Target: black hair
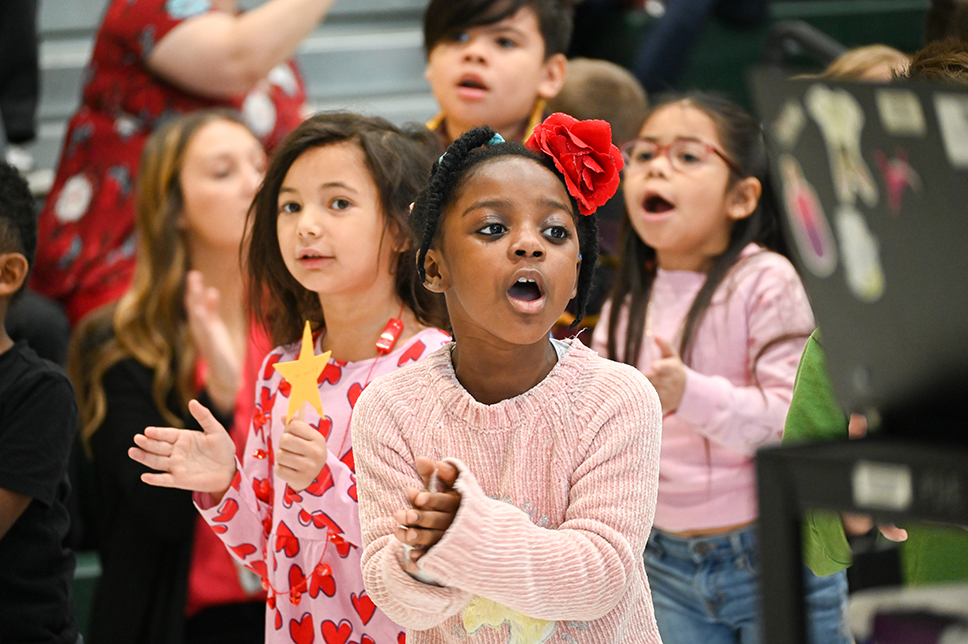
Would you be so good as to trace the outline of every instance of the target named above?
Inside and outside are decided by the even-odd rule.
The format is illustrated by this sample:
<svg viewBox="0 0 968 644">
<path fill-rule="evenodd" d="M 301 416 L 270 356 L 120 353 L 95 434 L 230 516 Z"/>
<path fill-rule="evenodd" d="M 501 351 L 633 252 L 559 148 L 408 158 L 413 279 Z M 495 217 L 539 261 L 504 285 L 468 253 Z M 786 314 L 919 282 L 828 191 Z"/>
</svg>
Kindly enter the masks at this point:
<svg viewBox="0 0 968 644">
<path fill-rule="evenodd" d="M 780 233 L 778 211 L 770 179 L 768 156 L 762 130 L 758 122 L 741 107 L 724 98 L 703 92 L 691 92 L 682 94 L 664 94 L 651 108 L 645 121 L 663 107 L 681 103 L 702 111 L 715 123 L 723 149 L 740 171 L 731 170 L 729 188 L 747 177 L 755 177 L 762 184 L 762 192 L 756 208 L 750 216 L 733 222 L 727 249 L 713 260 L 705 281 L 695 298 L 686 317 L 678 353 L 685 363 L 690 364 L 690 349 L 714 293 L 738 260 L 747 244 L 755 243 L 787 256 L 786 246 Z M 610 297 L 613 306 L 608 323 L 608 358 L 635 365 L 641 349 L 647 308 L 657 270 L 656 251 L 644 243 L 632 228 L 627 217 L 623 226 L 621 258 L 617 278 Z M 627 301 L 628 323 L 623 351 L 619 352 L 616 342 L 619 312 Z"/>
<path fill-rule="evenodd" d="M 574 25 L 574 10 L 575 0 L 431 0 L 424 14 L 423 28 L 425 53 L 429 56 L 434 47 L 442 41 L 456 38 L 458 34 L 470 28 L 494 24 L 511 16 L 524 7 L 530 7 L 536 15 L 544 43 L 545 59 L 559 53 L 564 54 L 570 43 Z"/>
<path fill-rule="evenodd" d="M 22 253 L 27 260 L 29 268 L 33 266 L 37 243 L 37 218 L 35 204 L 27 183 L 16 169 L 4 161 L 0 160 L 0 253 Z M 14 297 L 24 290 L 23 285 Z"/>
<path fill-rule="evenodd" d="M 451 144 L 444 155 L 434 164 L 429 182 L 415 202 L 410 219 L 411 230 L 419 245 L 416 258 L 419 276 L 426 282 L 424 262 L 428 251 L 437 238 L 442 213 L 450 204 L 473 168 L 486 161 L 505 156 L 517 156 L 532 160 L 550 170 L 567 186 L 563 175 L 558 171 L 550 157 L 536 154 L 518 142 L 505 142 L 488 144 L 496 132 L 489 127 L 483 126 L 469 130 Z M 583 318 L 598 257 L 597 223 L 594 215 L 578 215 L 578 204 L 569 192 L 572 210 L 575 215 L 581 258 L 576 295 L 574 299 L 576 318 L 570 327 L 575 328 Z"/>
</svg>

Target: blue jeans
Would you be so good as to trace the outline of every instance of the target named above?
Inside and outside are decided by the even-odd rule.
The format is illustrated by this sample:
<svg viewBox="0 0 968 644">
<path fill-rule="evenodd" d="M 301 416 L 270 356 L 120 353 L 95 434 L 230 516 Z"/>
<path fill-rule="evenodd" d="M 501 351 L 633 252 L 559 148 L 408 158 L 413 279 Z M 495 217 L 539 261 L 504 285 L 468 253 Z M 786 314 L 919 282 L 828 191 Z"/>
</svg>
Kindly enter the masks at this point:
<svg viewBox="0 0 968 644">
<path fill-rule="evenodd" d="M 702 538 L 681 538 L 653 529 L 644 556 L 645 565 L 652 594 L 659 631 L 664 644 L 761 644 L 757 541 L 755 525 L 732 532 Z M 845 572 L 819 578 L 804 566 L 806 607 L 810 644 L 850 644 L 853 640 L 847 624 L 847 583 Z"/>
</svg>

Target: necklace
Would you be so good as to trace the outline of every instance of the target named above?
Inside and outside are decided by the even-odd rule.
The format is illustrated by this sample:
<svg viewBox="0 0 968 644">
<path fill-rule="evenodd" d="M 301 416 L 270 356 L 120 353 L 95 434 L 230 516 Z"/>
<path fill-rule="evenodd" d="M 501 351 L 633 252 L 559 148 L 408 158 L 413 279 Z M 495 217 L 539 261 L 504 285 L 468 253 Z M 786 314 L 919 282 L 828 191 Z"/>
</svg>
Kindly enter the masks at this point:
<svg viewBox="0 0 968 644">
<path fill-rule="evenodd" d="M 346 546 L 346 540 L 340 535 L 327 528 L 323 550 L 317 563 L 310 574 L 302 577 L 298 582 L 290 582 L 290 589 L 282 592 L 273 586 L 266 575 L 261 575 L 261 584 L 268 594 L 267 601 L 269 608 L 275 610 L 277 595 L 288 595 L 290 602 L 294 605 L 299 605 L 303 593 L 310 591 L 313 597 L 312 590 L 322 588 L 332 575 L 332 568 L 323 562 L 330 543 L 339 548 Z M 402 318 L 405 304 L 402 304 L 397 318 L 390 318 L 375 343 L 377 354 L 361 387 L 361 391 L 366 388 L 371 381 L 375 368 L 382 358 L 391 353 L 404 329 Z M 352 410 L 350 416 L 337 455 L 343 452 L 350 433 Z M 326 477 L 319 488 L 326 490 L 333 477 L 331 470 L 326 467 Z M 263 459 L 267 456 L 261 449 L 252 454 L 256 459 Z M 263 546 L 263 560 L 268 561 L 268 546 L 266 542 Z M 277 535 L 277 543 L 280 538 L 296 538 L 293 536 Z M 300 494 L 293 491 L 294 496 Z M 271 470 L 271 458 L 269 465 Z"/>
</svg>

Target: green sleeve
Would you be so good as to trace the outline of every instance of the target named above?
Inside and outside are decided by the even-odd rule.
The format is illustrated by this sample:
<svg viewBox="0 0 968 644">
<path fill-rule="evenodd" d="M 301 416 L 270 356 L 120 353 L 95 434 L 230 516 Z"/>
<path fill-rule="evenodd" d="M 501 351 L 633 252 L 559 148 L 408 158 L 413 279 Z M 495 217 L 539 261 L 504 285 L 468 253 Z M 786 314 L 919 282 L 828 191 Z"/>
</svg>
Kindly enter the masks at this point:
<svg viewBox="0 0 968 644">
<path fill-rule="evenodd" d="M 785 424 L 782 442 L 788 444 L 847 438 L 847 421 L 834 395 L 817 329 L 809 338 L 801 358 L 795 382 L 791 403 Z M 844 531 L 839 513 L 826 510 L 807 511 L 803 525 L 803 556 L 805 564 L 816 574 L 821 576 L 835 573 L 848 567 L 852 561 L 852 552 Z"/>
</svg>

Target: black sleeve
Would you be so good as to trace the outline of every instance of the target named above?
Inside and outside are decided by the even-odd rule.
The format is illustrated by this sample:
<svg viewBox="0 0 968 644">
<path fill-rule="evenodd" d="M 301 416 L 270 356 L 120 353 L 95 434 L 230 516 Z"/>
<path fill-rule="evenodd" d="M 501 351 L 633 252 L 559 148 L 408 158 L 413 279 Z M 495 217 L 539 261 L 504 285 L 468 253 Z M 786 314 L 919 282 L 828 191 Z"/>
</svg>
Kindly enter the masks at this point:
<svg viewBox="0 0 968 644">
<path fill-rule="evenodd" d="M 115 486 L 127 511 L 144 529 L 164 538 L 178 539 L 183 537 L 186 523 L 193 521 L 197 513 L 193 505 L 191 491 L 151 486 L 140 480 L 141 474 L 152 470 L 133 460 L 127 454 L 128 449 L 134 446 L 134 436 L 143 432 L 146 426 L 170 426 L 155 403 L 152 394 L 153 372 L 130 358 L 118 363 L 108 370 L 103 380 L 107 401 L 107 412 L 104 420 L 92 438 L 94 466 L 100 486 L 107 485 Z M 197 422 L 187 412 L 184 419 L 187 429 L 201 430 Z M 225 425 L 225 417 L 215 416 Z M 206 403 L 206 396 L 201 396 L 199 402 Z"/>
<path fill-rule="evenodd" d="M 13 388 L 4 389 L 4 395 L 9 398 L 4 401 L 0 432 L 0 486 L 10 491 L 37 499 L 48 506 L 54 501 L 57 489 L 65 474 L 71 445 L 77 429 L 77 408 L 73 389 L 66 374 L 49 366 L 38 373 L 38 377 L 26 379 Z"/>
</svg>

